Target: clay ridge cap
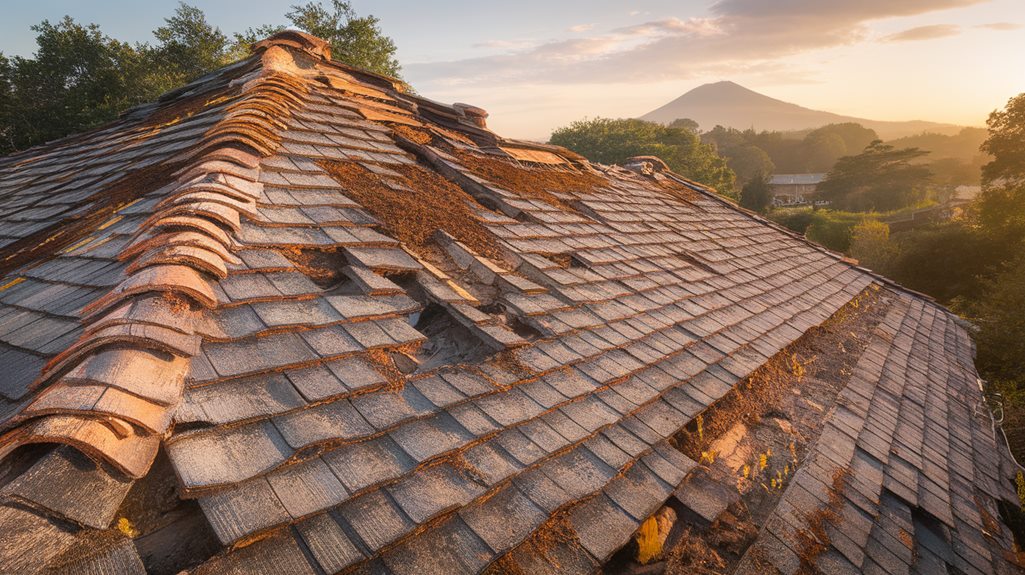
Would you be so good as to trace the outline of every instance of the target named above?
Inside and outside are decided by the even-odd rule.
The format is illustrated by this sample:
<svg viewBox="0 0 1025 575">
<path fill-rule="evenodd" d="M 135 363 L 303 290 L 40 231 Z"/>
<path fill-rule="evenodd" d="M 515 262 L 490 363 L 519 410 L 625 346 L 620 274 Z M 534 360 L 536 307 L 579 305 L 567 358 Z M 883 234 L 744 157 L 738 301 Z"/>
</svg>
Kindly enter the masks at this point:
<svg viewBox="0 0 1025 575">
<path fill-rule="evenodd" d="M 297 49 L 318 59 L 331 61 L 331 48 L 328 42 L 320 38 L 299 30 L 289 29 L 274 34 L 252 45 L 250 50 L 253 55 L 260 54 L 274 46 Z"/>
<path fill-rule="evenodd" d="M 213 287 L 219 277 L 214 271 L 233 261 L 238 239 L 236 229 L 208 215 L 210 195 L 223 194 L 225 201 L 216 205 L 221 215 L 234 211 L 237 222 L 240 197 L 255 204 L 262 192 L 259 162 L 276 151 L 280 144 L 280 134 L 292 112 L 304 103 L 308 91 L 305 80 L 281 68 L 283 41 L 308 41 L 299 49 L 317 51 L 316 39 L 300 33 L 282 33 L 265 41 L 258 68 L 232 81 L 243 88 L 219 121 L 207 130 L 198 145 L 169 161 L 186 166 L 176 173 L 177 180 L 160 189 L 178 201 L 159 204 L 154 215 L 145 221 L 119 259 L 129 262 L 123 281 L 83 310 L 83 337 L 51 360 L 32 386 L 37 390 L 49 383 L 12 421 L 15 426 L 0 436 L 0 460 L 22 445 L 37 443 L 69 444 L 92 458 L 106 462 L 129 478 L 140 479 L 148 473 L 183 395 L 185 378 L 202 341 L 197 329 L 208 319 L 207 312 L 219 305 Z M 190 258 L 181 257 L 181 246 L 191 247 Z M 81 390 L 89 390 L 95 394 L 83 401 Z"/>
</svg>

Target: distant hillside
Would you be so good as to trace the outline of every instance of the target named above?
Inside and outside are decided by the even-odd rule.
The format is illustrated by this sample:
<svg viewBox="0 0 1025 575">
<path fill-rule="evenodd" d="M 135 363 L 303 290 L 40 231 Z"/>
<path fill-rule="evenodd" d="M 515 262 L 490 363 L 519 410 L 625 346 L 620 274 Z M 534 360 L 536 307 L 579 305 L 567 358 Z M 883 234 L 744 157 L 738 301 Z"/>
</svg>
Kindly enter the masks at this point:
<svg viewBox="0 0 1025 575">
<path fill-rule="evenodd" d="M 989 157 L 980 150 L 981 145 L 987 137 L 988 133 L 985 128 L 965 128 L 956 134 L 946 135 L 931 133 L 925 133 L 896 139 L 888 142 L 898 148 L 911 147 L 917 147 L 931 152 L 930 158 L 953 158 L 966 161 L 981 162 L 988 161 Z"/>
<path fill-rule="evenodd" d="M 668 123 L 681 118 L 689 118 L 695 120 L 704 132 L 718 125 L 742 130 L 750 128 L 760 131 L 787 131 L 811 129 L 830 124 L 853 122 L 876 131 L 881 138 L 888 140 L 928 132 L 953 135 L 961 131 L 961 126 L 923 121 L 876 121 L 809 109 L 766 96 L 729 81 L 722 81 L 697 87 L 665 105 L 644 115 L 641 119 L 655 122 Z"/>
</svg>

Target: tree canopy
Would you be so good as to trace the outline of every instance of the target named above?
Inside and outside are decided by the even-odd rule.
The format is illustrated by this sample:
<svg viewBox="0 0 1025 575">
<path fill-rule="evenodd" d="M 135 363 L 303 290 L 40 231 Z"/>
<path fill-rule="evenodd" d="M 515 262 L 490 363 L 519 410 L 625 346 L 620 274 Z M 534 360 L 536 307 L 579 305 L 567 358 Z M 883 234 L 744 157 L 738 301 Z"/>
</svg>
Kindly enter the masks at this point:
<svg viewBox="0 0 1025 575">
<path fill-rule="evenodd" d="M 622 163 L 632 156 L 651 155 L 659 157 L 675 172 L 713 188 L 723 195 L 736 197 L 735 176 L 722 157 L 717 154 L 713 146 L 702 143 L 697 135 L 688 127 L 671 127 L 635 119 L 620 119 L 596 118 L 592 120 L 576 121 L 553 132 L 550 140 L 552 144 L 562 146 L 581 154 L 593 161 L 604 163 Z"/>
<path fill-rule="evenodd" d="M 752 163 L 751 158 L 758 156 L 763 158 L 762 162 L 772 166 L 772 171 L 764 173 L 812 173 L 827 172 L 840 157 L 857 153 L 878 137 L 874 131 L 855 123 L 840 123 L 827 125 L 806 133 L 794 131 L 790 133 L 733 129 L 717 126 L 702 135 L 702 140 L 715 145 L 720 153 L 726 157 L 740 181 L 745 182 L 758 173 L 760 167 Z"/>
<path fill-rule="evenodd" d="M 983 182 L 988 185 L 1000 183 L 1008 185 L 1025 184 L 1025 94 L 1021 94 L 1009 100 L 1004 110 L 998 110 L 991 113 L 987 121 L 989 136 L 981 146 L 982 150 L 992 155 L 993 159 L 983 167 Z"/>
<path fill-rule="evenodd" d="M 341 0 L 331 0 L 330 8 L 326 8 L 321 2 L 311 2 L 301 5 L 292 5 L 290 11 L 284 15 L 294 27 L 326 40 L 331 46 L 333 59 L 360 68 L 399 79 L 401 67 L 395 56 L 397 48 L 392 39 L 384 34 L 380 28 L 379 19 L 371 15 L 361 17 L 357 15 L 350 2 Z M 241 52 L 253 43 L 286 27 L 265 25 L 236 35 L 234 53 Z"/>
<path fill-rule="evenodd" d="M 740 205 L 755 212 L 765 212 L 772 204 L 772 196 L 771 189 L 768 183 L 768 176 L 764 173 L 758 173 L 743 186 L 740 196 Z"/>
<path fill-rule="evenodd" d="M 35 26 L 37 49 L 31 58 L 0 55 L 0 154 L 8 153 L 88 129 L 114 119 L 122 110 L 155 99 L 160 95 L 235 60 L 248 56 L 248 48 L 254 42 L 282 28 L 274 26 L 264 26 L 230 38 L 208 22 L 201 9 L 182 3 L 164 23 L 152 32 L 156 42 L 132 45 L 106 36 L 95 24 L 83 25 L 67 17 L 55 23 L 44 21 Z M 328 8 L 316 2 L 293 6 L 285 17 L 295 26 L 331 42 L 333 58 L 351 65 L 386 75 L 397 76 L 399 69 L 394 42 L 382 33 L 377 17 L 357 15 L 348 2 L 333 0 Z"/>
<path fill-rule="evenodd" d="M 925 198 L 926 185 L 931 177 L 931 172 L 927 166 L 913 162 L 929 153 L 915 148 L 897 149 L 876 139 L 858 155 L 841 157 L 818 188 L 818 195 L 840 209 L 859 211 L 892 211 L 913 205 Z"/>
<path fill-rule="evenodd" d="M 151 94 L 146 87 L 144 57 L 131 46 L 105 36 L 96 25 L 83 26 L 66 17 L 57 23 L 46 21 L 34 26 L 38 48 L 33 58 L 13 57 L 3 61 L 4 104 L 0 110 L 0 131 L 3 135 L 2 152 L 19 149 L 85 129 L 114 118 L 119 111 L 138 103 Z"/>
</svg>

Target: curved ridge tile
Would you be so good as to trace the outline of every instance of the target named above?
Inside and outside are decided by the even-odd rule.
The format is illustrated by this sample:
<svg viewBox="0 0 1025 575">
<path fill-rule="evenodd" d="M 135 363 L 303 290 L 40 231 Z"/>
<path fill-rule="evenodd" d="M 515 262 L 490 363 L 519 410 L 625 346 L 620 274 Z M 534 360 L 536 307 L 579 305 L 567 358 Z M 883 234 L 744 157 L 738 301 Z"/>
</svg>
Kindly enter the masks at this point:
<svg viewBox="0 0 1025 575">
<path fill-rule="evenodd" d="M 261 193 L 258 182 L 260 159 L 276 149 L 282 121 L 276 118 L 303 102 L 304 83 L 268 68 L 262 73 L 250 74 L 239 93 L 207 131 L 191 156 L 191 162 L 177 172 L 179 185 L 140 226 L 135 242 L 119 255 L 128 264 L 124 278 L 113 289 L 82 308 L 85 330 L 79 341 L 52 360 L 36 385 L 57 378 L 15 418 L 24 422 L 0 437 L 0 457 L 25 443 L 63 442 L 106 461 L 131 477 L 143 477 L 181 399 L 190 358 L 199 352 L 196 328 L 203 320 L 193 307 L 213 309 L 219 302 L 208 278 L 227 278 L 227 265 L 242 263 L 231 251 L 240 228 L 240 212 L 249 215 Z M 153 300 L 156 294 L 170 303 L 166 308 L 138 303 Z"/>
</svg>

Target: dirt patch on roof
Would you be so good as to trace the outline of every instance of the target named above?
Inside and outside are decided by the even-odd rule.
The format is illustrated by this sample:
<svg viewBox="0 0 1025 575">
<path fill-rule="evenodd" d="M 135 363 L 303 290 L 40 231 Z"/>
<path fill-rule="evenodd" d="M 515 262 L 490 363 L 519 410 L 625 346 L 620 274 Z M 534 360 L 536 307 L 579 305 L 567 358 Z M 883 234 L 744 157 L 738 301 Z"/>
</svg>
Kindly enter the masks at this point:
<svg viewBox="0 0 1025 575">
<path fill-rule="evenodd" d="M 417 165 L 402 166 L 393 168 L 404 176 L 404 184 L 414 191 L 393 189 L 385 184 L 380 177 L 361 165 L 351 162 L 325 162 L 320 164 L 344 189 L 344 193 L 377 218 L 397 240 L 414 247 L 427 248 L 433 241 L 433 233 L 439 229 L 444 230 L 483 256 L 501 259 L 501 251 L 496 238 L 483 224 L 470 207 L 485 209 L 458 186 L 438 174 Z"/>
<path fill-rule="evenodd" d="M 699 200 L 704 197 L 701 193 L 689 187 L 669 178 L 662 178 L 658 180 L 659 186 L 668 192 L 673 196 L 679 199 L 690 202 Z"/>
<path fill-rule="evenodd" d="M 584 194 L 590 193 L 594 188 L 608 185 L 608 181 L 603 177 L 591 173 L 560 170 L 549 168 L 527 168 L 510 161 L 466 153 L 457 153 L 459 162 L 471 172 L 511 192 L 516 193 L 531 199 L 536 199 L 567 211 L 574 211 L 571 207 L 557 197 L 553 192 Z"/>
<path fill-rule="evenodd" d="M 391 127 L 394 133 L 414 143 L 421 145 L 426 145 L 432 143 L 433 137 L 427 132 L 404 125 L 392 125 Z"/>
<path fill-rule="evenodd" d="M 670 536 L 667 573 L 731 573 L 743 559 L 754 539 L 753 533 L 764 526 L 821 431 L 831 406 L 850 378 L 857 363 L 871 341 L 871 335 L 893 303 L 874 283 L 824 322 L 785 348 L 705 411 L 673 439 L 678 449 L 704 465 L 708 474 L 726 490 L 736 489 L 737 499 L 709 525 L 702 519 L 686 519 L 687 537 Z M 801 536 L 802 563 L 812 564 L 824 548 L 823 525 L 833 518 L 829 505 L 809 520 L 816 519 Z M 749 558 L 757 568 L 765 567 L 756 547 Z M 842 492 L 842 473 L 834 478 L 834 492 Z M 685 496 L 681 501 L 684 507 L 690 504 Z M 688 509 L 684 516 L 695 513 Z"/>
</svg>

